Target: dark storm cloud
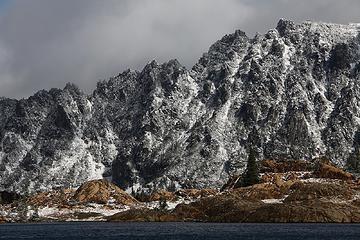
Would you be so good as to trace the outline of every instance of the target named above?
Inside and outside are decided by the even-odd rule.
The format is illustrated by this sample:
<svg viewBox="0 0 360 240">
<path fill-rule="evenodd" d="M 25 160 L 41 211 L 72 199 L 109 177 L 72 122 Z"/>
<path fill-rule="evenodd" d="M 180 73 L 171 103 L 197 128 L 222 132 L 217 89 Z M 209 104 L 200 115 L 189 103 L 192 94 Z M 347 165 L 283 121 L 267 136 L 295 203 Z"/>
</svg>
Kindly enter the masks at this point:
<svg viewBox="0 0 360 240">
<path fill-rule="evenodd" d="M 275 26 L 279 18 L 283 17 L 301 21 L 309 19 L 314 20 L 343 23 L 352 22 L 360 22 L 358 11 L 360 7 L 360 1 L 350 0 L 344 1 L 306 0 L 300 1 L 290 0 L 147 0 L 14 0 L 6 3 L 6 9 L 0 12 L 0 96 L 17 97 L 27 96 L 39 89 L 55 87 L 63 87 L 66 82 L 73 82 L 90 92 L 99 79 L 107 78 L 127 68 L 141 69 L 145 63 L 155 58 L 160 62 L 175 58 L 190 68 L 207 48 L 224 34 L 232 32 L 236 29 L 242 29 L 252 35 L 256 32 L 263 32 Z"/>
</svg>

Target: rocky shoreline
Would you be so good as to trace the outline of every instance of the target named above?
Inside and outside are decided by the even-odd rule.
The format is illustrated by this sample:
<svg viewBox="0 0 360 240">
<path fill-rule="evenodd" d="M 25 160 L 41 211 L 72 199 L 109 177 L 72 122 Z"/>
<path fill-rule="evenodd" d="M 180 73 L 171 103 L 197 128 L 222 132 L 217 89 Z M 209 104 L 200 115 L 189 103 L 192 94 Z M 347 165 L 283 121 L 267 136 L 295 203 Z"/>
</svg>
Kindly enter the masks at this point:
<svg viewBox="0 0 360 240">
<path fill-rule="evenodd" d="M 145 222 L 152 221 L 167 222 L 171 221 L 222 222 L 266 222 L 279 223 L 302 222 L 351 223 L 360 222 L 360 181 L 351 174 L 344 171 L 323 160 L 319 160 L 311 162 L 301 161 L 286 161 L 280 162 L 267 160 L 261 162 L 261 183 L 246 187 L 236 187 L 236 182 L 240 177 L 232 176 L 221 190 L 213 189 L 182 189 L 172 192 L 161 190 L 152 193 L 132 196 L 115 185 L 105 180 L 95 180 L 87 182 L 77 189 L 62 189 L 39 193 L 18 199 L 14 198 L 13 202 L 1 203 L 0 208 L 0 223 L 23 222 L 77 221 L 98 221 Z"/>
</svg>

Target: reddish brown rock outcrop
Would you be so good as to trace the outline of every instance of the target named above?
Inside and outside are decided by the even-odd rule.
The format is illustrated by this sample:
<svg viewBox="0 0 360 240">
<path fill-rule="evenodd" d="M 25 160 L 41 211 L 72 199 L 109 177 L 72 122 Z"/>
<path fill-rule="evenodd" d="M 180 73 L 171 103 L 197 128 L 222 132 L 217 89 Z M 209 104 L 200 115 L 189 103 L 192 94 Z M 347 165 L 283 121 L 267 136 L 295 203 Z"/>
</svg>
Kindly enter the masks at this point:
<svg viewBox="0 0 360 240">
<path fill-rule="evenodd" d="M 261 172 L 284 173 L 292 171 L 298 171 L 296 172 L 303 171 L 311 171 L 313 168 L 313 163 L 309 162 L 310 161 L 298 160 L 284 161 L 266 160 L 262 160 L 260 166 L 260 172 Z"/>
<path fill-rule="evenodd" d="M 5 217 L 1 216 L 0 217 L 0 224 L 6 223 L 7 222 Z"/>
<path fill-rule="evenodd" d="M 186 204 L 179 204 L 174 210 L 166 211 L 143 209 L 138 209 L 120 213 L 109 218 L 110 221 L 192 221 L 215 222 L 277 222 L 281 223 L 298 222 L 324 222 L 328 223 L 355 222 L 360 222 L 360 203 L 356 196 L 360 194 L 360 187 L 354 182 L 342 181 L 335 179 L 322 179 L 318 181 L 313 179 L 305 180 L 302 173 L 294 172 L 286 173 L 268 173 L 263 175 L 263 183 L 254 185 L 249 187 L 242 187 L 234 189 L 229 189 L 225 191 L 211 196 L 199 198 L 197 201 Z"/>
<path fill-rule="evenodd" d="M 62 190 L 56 190 L 49 192 L 41 192 L 33 195 L 27 198 L 26 201 L 29 204 L 33 206 L 39 206 L 43 207 L 48 206 L 66 206 L 73 195 L 75 191 L 76 190 L 70 189 L 64 189 Z"/>
<path fill-rule="evenodd" d="M 273 172 L 266 172 L 261 175 L 261 183 L 247 187 L 229 188 L 222 192 L 212 189 L 185 189 L 174 192 L 158 191 L 140 200 L 148 202 L 159 201 L 173 202 L 170 206 L 158 207 L 153 203 L 141 203 L 113 184 L 104 180 L 95 180 L 84 183 L 78 190 L 66 189 L 36 194 L 15 203 L 3 206 L 2 212 L 7 212 L 12 208 L 22 214 L 23 218 L 13 219 L 8 221 L 32 221 L 37 218 L 36 214 L 29 219 L 27 209 L 34 213 L 38 210 L 44 214 L 44 208 L 48 206 L 53 209 L 58 209 L 61 214 L 56 213 L 48 215 L 49 219 L 65 220 L 69 219 L 86 220 L 133 221 L 158 221 L 162 222 L 177 221 L 234 222 L 360 222 L 360 186 L 352 175 L 331 165 L 331 163 L 317 160 L 314 164 L 314 172 L 307 171 Z M 275 166 L 274 170 L 291 169 L 299 171 L 300 167 L 292 167 L 288 165 Z M 175 202 L 181 200 L 188 200 L 180 204 L 173 208 Z M 0 222 L 9 220 L 0 217 Z M 87 203 L 95 203 L 102 204 L 101 206 Z M 126 211 L 124 205 L 131 207 Z M 115 212 L 120 212 L 114 215 L 106 217 Z M 316 180 L 312 177 L 322 178 Z M 303 166 L 293 161 L 298 166 Z M 4 217 L 12 216 L 8 214 Z M 231 183 L 237 182 L 232 180 Z"/>
<path fill-rule="evenodd" d="M 355 179 L 353 175 L 349 173 L 344 171 L 341 169 L 336 167 L 329 164 L 323 163 L 319 163 L 316 169 L 313 174 L 315 177 L 320 178 L 334 179 L 338 179 L 346 181 L 351 181 Z"/>
<path fill-rule="evenodd" d="M 173 192 L 164 191 L 164 190 L 157 191 L 149 195 L 143 195 L 137 196 L 137 199 L 143 202 L 147 202 L 165 200 L 165 201 L 174 202 L 180 200 L 178 199 L 182 199 L 191 200 L 206 197 L 214 195 L 218 193 L 218 190 L 214 189 L 180 189 L 179 191 Z"/>
<path fill-rule="evenodd" d="M 214 189 L 182 189 L 175 192 L 176 195 L 182 197 L 186 199 L 194 199 L 207 197 L 215 195 L 218 193 L 218 190 Z"/>
<path fill-rule="evenodd" d="M 235 188 L 228 184 L 223 187 L 223 191 L 231 191 L 236 192 L 245 198 L 250 199 L 257 199 L 257 200 L 261 199 L 282 198 L 289 189 L 295 182 L 299 181 L 300 177 L 294 173 L 271 173 L 269 174 L 264 174 L 261 179 L 262 183 L 247 187 L 241 187 Z"/>
<path fill-rule="evenodd" d="M 348 204 L 336 204 L 334 203 L 315 200 L 316 201 L 300 202 L 287 204 L 283 203 L 279 204 L 267 204 L 258 208 L 251 214 L 247 217 L 246 222 L 258 222 L 281 223 L 342 223 L 347 222 L 345 223 L 360 222 L 360 208 L 356 206 Z"/>
<path fill-rule="evenodd" d="M 109 217 L 108 216 L 108 221 L 130 222 L 171 222 L 178 221 L 178 218 L 174 215 L 170 213 L 151 209 L 141 208 L 139 209 L 131 209 L 125 212 L 121 212 Z"/>
<path fill-rule="evenodd" d="M 181 204 L 176 207 L 172 212 L 172 213 L 178 220 L 183 221 L 195 221 L 228 222 L 242 222 L 246 219 L 248 214 L 253 211 L 259 207 L 264 204 L 261 201 L 257 200 L 244 199 L 238 192 L 228 192 L 225 194 L 220 194 L 216 196 L 210 197 L 205 198 L 195 202 L 188 204 Z"/>
<path fill-rule="evenodd" d="M 85 183 L 77 189 L 72 199 L 80 203 L 91 203 L 106 204 L 110 202 L 131 206 L 137 204 L 138 202 L 137 200 L 115 185 L 105 180 L 94 180 Z"/>
<path fill-rule="evenodd" d="M 261 183 L 263 184 L 258 184 L 251 186 L 243 188 L 238 188 L 233 190 L 233 192 L 245 199 L 254 200 L 269 199 L 273 199 L 282 198 L 284 195 L 284 191 L 280 190 L 282 189 L 273 184 L 265 183 Z"/>
<path fill-rule="evenodd" d="M 300 201 L 305 201 L 317 199 L 321 199 L 336 200 L 336 199 L 349 200 L 354 197 L 354 192 L 348 184 L 344 183 L 345 184 L 327 183 L 318 183 L 314 182 L 310 183 L 297 182 L 291 186 L 289 196 L 283 201 L 287 202 Z"/>
</svg>

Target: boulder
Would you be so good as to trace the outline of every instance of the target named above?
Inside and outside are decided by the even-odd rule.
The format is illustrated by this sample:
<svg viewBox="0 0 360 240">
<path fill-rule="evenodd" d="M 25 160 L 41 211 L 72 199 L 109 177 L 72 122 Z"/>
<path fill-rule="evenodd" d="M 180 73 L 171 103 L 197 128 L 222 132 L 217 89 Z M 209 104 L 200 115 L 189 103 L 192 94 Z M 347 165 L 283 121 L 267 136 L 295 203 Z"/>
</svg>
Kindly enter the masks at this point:
<svg viewBox="0 0 360 240">
<path fill-rule="evenodd" d="M 316 169 L 313 174 L 315 178 L 323 178 L 334 179 L 338 179 L 346 181 L 351 181 L 355 179 L 355 177 L 351 174 L 341 169 L 336 167 L 329 164 L 323 163 L 319 163 Z"/>
<path fill-rule="evenodd" d="M 78 188 L 74 195 L 72 199 L 80 203 L 91 203 L 106 204 L 110 202 L 118 204 L 127 205 L 131 206 L 132 205 L 138 204 L 138 201 L 134 198 L 118 187 L 114 184 L 102 179 L 100 180 L 93 180 L 85 183 Z"/>
</svg>

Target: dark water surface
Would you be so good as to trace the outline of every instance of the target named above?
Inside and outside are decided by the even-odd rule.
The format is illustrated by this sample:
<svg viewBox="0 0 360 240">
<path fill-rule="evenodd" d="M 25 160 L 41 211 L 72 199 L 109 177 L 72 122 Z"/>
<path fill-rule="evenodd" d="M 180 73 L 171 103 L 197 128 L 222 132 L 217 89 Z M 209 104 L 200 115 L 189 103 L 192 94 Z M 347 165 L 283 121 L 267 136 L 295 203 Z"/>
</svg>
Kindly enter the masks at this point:
<svg viewBox="0 0 360 240">
<path fill-rule="evenodd" d="M 196 239 L 290 239 L 299 239 L 303 240 L 310 239 L 343 239 L 345 240 L 352 239 L 360 240 L 360 225 L 356 224 L 225 224 L 203 223 L 105 223 L 81 222 L 79 223 L 20 224 L 4 224 L 0 225 L 0 239 L 60 239 L 64 240 L 73 239 L 92 239 L 96 240 L 119 239 L 154 239 L 159 240 L 164 239 L 177 239 L 181 240 Z"/>
</svg>

